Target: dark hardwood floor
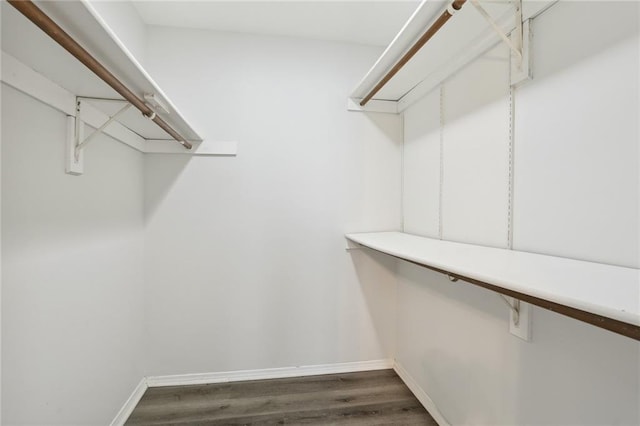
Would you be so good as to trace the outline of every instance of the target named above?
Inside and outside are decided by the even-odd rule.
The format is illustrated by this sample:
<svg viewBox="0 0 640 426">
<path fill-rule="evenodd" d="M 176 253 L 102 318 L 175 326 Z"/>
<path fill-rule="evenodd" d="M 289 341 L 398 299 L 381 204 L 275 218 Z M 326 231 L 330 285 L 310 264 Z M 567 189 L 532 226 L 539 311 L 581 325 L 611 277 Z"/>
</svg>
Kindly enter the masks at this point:
<svg viewBox="0 0 640 426">
<path fill-rule="evenodd" d="M 187 424 L 210 425 L 328 425 L 438 425 L 400 379 L 392 369 L 365 372 L 304 377 L 201 385 L 149 388 L 128 420 L 126 425 L 160 425 Z"/>
</svg>

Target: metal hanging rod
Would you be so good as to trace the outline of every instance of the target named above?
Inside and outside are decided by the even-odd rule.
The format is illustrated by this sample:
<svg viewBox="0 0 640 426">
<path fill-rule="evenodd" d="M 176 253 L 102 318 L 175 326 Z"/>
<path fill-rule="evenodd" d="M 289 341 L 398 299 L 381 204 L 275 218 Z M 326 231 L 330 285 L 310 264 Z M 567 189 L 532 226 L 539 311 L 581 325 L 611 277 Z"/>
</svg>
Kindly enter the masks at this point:
<svg viewBox="0 0 640 426">
<path fill-rule="evenodd" d="M 7 0 L 11 5 L 42 30 L 95 74 L 141 112 L 146 117 L 155 123 L 173 138 L 188 149 L 193 148 L 191 144 L 153 111 L 145 102 L 130 90 L 87 51 L 30 0 Z"/>
<path fill-rule="evenodd" d="M 418 51 L 437 33 L 453 15 L 457 11 L 465 4 L 466 0 L 455 0 L 448 7 L 416 42 L 366 96 L 360 101 L 360 106 L 365 106 L 380 89 L 385 86 L 392 77 L 395 76 Z"/>
</svg>

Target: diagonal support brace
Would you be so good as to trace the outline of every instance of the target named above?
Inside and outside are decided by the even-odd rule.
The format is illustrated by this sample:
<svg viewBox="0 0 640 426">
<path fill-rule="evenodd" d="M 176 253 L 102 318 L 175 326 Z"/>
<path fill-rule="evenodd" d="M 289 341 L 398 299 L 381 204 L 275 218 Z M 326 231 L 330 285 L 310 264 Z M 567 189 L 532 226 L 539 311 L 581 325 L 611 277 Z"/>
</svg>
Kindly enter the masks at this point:
<svg viewBox="0 0 640 426">
<path fill-rule="evenodd" d="M 84 135 L 86 127 L 83 118 L 83 112 L 84 106 L 89 106 L 85 101 L 97 98 L 76 97 L 76 101 L 75 114 L 67 117 L 66 165 L 65 169 L 67 174 L 78 175 L 83 174 L 83 153 L 84 149 L 96 136 L 100 134 L 121 115 L 132 106 L 128 101 L 120 99 L 98 99 L 101 101 L 115 102 L 120 104 L 127 103 L 113 115 L 111 116 L 91 134 L 85 138 Z"/>
<path fill-rule="evenodd" d="M 512 41 L 508 34 L 505 33 L 486 10 L 482 6 L 478 0 L 471 0 L 471 2 L 475 8 L 491 26 L 500 37 L 516 56 L 521 64 L 523 59 L 522 46 L 523 45 L 522 40 L 523 35 L 522 30 L 522 13 L 521 0 L 516 0 L 515 11 L 516 27 L 515 32 L 516 42 Z"/>
<path fill-rule="evenodd" d="M 518 326 L 520 321 L 520 300 L 514 299 L 512 304 L 504 295 L 500 294 L 501 299 L 507 304 L 513 313 L 513 322 L 515 326 Z"/>
<path fill-rule="evenodd" d="M 96 136 L 102 133 L 104 129 L 132 106 L 129 102 L 119 110 L 112 116 L 101 126 L 88 136 L 82 141 L 80 141 L 80 133 L 78 130 L 76 133 L 76 141 L 74 154 L 77 162 L 79 157 L 81 150 Z M 77 127 L 81 121 L 80 117 L 81 111 L 80 105 L 82 104 L 78 100 L 77 102 L 76 119 Z"/>
</svg>

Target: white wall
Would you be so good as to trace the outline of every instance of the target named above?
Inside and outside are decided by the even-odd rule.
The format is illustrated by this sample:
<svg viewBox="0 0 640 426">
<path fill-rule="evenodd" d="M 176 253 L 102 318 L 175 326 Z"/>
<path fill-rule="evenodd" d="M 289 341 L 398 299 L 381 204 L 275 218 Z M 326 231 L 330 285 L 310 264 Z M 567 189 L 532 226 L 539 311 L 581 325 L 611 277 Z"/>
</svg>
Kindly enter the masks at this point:
<svg viewBox="0 0 640 426">
<path fill-rule="evenodd" d="M 2 339 L 2 330 L 3 326 L 2 319 L 2 279 L 3 275 L 2 270 L 2 199 L 1 195 L 2 175 L 2 136 L 0 132 L 0 425 L 2 422 L 2 403 L 3 399 L 2 388 L 2 346 L 3 348 Z M 4 87 L 4 85 L 0 84 L 0 131 L 1 133 L 2 119 L 2 112 L 3 106 L 1 101 Z M 2 65 L 2 59 L 0 59 L 0 69 Z M 0 9 L 0 19 L 2 13 Z M 0 58 L 3 56 L 0 53 Z"/>
<path fill-rule="evenodd" d="M 346 95 L 380 53 L 380 49 L 346 44 L 153 27 L 149 28 L 148 69 L 208 140 L 237 140 L 240 146 L 237 158 L 204 158 L 155 155 L 146 157 L 146 291 L 148 375 L 194 373 L 374 360 L 393 356 L 395 281 L 392 261 L 362 253 L 345 253 L 345 231 L 400 228 L 401 148 L 402 123 L 399 116 L 346 112 Z"/>
<path fill-rule="evenodd" d="M 442 149 L 440 104 L 441 98 L 441 91 L 437 90 L 417 102 L 415 106 L 406 110 L 404 114 L 403 175 L 403 230 L 408 233 L 433 238 L 441 238 L 442 225 L 441 220 L 440 198 L 442 177 L 441 158 Z"/>
<path fill-rule="evenodd" d="M 147 27 L 141 18 L 136 8 L 130 1 L 116 0 L 88 0 L 92 6 L 140 64 L 145 64 L 147 31 Z"/>
<path fill-rule="evenodd" d="M 640 134 L 638 128 L 639 96 L 638 33 L 639 19 L 637 2 L 593 2 L 586 6 L 582 3 L 563 5 L 536 20 L 535 82 L 522 88 L 517 97 L 514 206 L 514 248 L 529 251 L 634 267 L 640 267 L 638 198 L 640 189 L 638 152 Z M 579 14 L 580 18 L 576 30 L 566 31 L 566 22 Z"/>
<path fill-rule="evenodd" d="M 441 202 L 441 235 L 443 239 L 505 248 L 508 244 L 507 234 L 509 171 L 509 120 L 509 91 L 508 48 L 500 44 L 440 87 L 443 93 L 441 116 L 442 125 Z"/>
<path fill-rule="evenodd" d="M 64 174 L 64 160 L 66 129 L 66 116 L 7 86 L 2 86 L 2 372 L 2 424 L 71 424 L 96 425 L 110 422 L 142 376 L 143 286 L 143 192 L 142 155 L 103 136 L 96 138 L 87 148 L 85 156 L 85 174 L 77 177 Z"/>
<path fill-rule="evenodd" d="M 534 80 L 515 92 L 513 233 L 515 249 L 638 267 L 638 78 L 639 72 L 638 3 L 620 3 L 559 3 L 534 21 Z M 397 360 L 430 396 L 451 425 L 563 424 L 638 424 L 640 420 L 640 344 L 630 339 L 542 309 L 533 309 L 533 340 L 527 343 L 508 333 L 508 309 L 495 293 L 461 282 L 452 284 L 443 276 L 406 263 L 399 263 Z M 439 93 L 433 93 L 405 112 L 404 218 L 406 231 L 434 237 L 439 235 L 434 217 L 441 215 L 443 238 L 477 244 L 507 246 L 509 183 L 508 95 L 505 72 L 486 72 L 494 55 L 486 56 L 445 84 L 441 111 Z M 451 87 L 462 87 L 468 83 L 483 89 L 454 94 Z M 448 120 L 452 111 L 460 111 L 458 120 Z M 443 182 L 439 182 L 441 153 Z"/>
<path fill-rule="evenodd" d="M 344 44 L 152 27 L 148 35 L 115 30 L 208 140 L 238 140 L 238 158 L 143 156 L 103 137 L 89 145 L 84 177 L 63 174 L 65 119 L 60 114 L 5 86 L 2 95 L 2 353 L 3 423 L 100 424 L 109 422 L 142 375 L 179 374 L 370 360 L 395 356 L 453 424 L 638 424 L 640 346 L 636 341 L 536 308 L 532 343 L 508 335 L 508 310 L 494 293 L 365 251 L 345 253 L 344 232 L 399 229 L 403 220 L 406 232 L 472 243 L 507 247 L 509 220 L 509 137 L 507 68 L 499 48 L 444 84 L 443 93 L 432 94 L 405 112 L 404 174 L 401 170 L 402 118 L 389 115 L 346 112 L 346 95 L 380 53 L 378 49 Z M 638 267 L 638 5 L 559 4 L 535 21 L 535 80 L 516 92 L 513 225 L 514 248 Z"/>
</svg>

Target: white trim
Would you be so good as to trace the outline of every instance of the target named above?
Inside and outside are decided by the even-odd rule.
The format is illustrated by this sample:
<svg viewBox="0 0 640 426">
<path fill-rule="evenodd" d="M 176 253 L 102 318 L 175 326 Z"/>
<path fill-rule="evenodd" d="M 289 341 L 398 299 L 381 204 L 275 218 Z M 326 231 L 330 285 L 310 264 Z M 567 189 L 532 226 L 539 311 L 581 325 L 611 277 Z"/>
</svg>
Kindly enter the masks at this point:
<svg viewBox="0 0 640 426">
<path fill-rule="evenodd" d="M 237 155 L 237 141 L 212 141 L 192 142 L 193 148 L 188 150 L 174 140 L 160 140 L 150 139 L 146 142 L 143 153 L 148 154 L 184 154 L 194 156 L 233 156 Z"/>
<path fill-rule="evenodd" d="M 95 129 L 100 128 L 110 117 L 82 97 L 77 98 L 74 94 L 62 87 L 5 52 L 2 52 L 2 65 L 0 76 L 2 82 L 31 97 L 71 117 L 77 116 L 76 105 L 77 99 L 81 104 L 81 111 L 82 121 Z M 141 153 L 182 154 L 200 156 L 235 156 L 237 152 L 237 141 L 192 141 L 193 147 L 190 151 L 173 140 L 165 140 L 145 139 L 116 120 L 101 132 Z"/>
<path fill-rule="evenodd" d="M 76 103 L 76 99 L 75 95 L 65 89 L 54 83 L 49 79 L 3 51 L 2 54 L 2 65 L 0 75 L 2 82 L 70 116 L 75 116 Z"/>
<path fill-rule="evenodd" d="M 2 66 L 0 75 L 2 82 L 69 116 L 76 117 L 76 96 L 72 93 L 50 80 L 45 76 L 32 69 L 7 53 L 2 52 Z M 107 128 L 103 132 L 117 141 L 129 146 L 136 150 L 143 152 L 145 140 L 137 134 L 118 122 L 114 122 Z M 82 106 L 82 121 L 96 129 L 109 119 L 108 115 L 99 110 L 89 103 L 81 100 Z"/>
<path fill-rule="evenodd" d="M 450 426 L 450 424 L 439 410 L 434 402 L 413 378 L 397 360 L 394 363 L 393 368 L 398 375 L 406 385 L 412 392 L 438 424 L 440 426 Z"/>
<path fill-rule="evenodd" d="M 237 381 L 258 380 L 331 374 L 346 373 L 375 370 L 390 369 L 394 366 L 393 361 L 388 359 L 370 361 L 291 367 L 235 371 L 208 373 L 174 375 L 158 376 L 153 376 L 147 377 L 147 387 L 153 387 L 191 385 L 233 382 Z"/>
<path fill-rule="evenodd" d="M 138 384 L 110 424 L 112 426 L 123 426 L 137 405 L 148 388 L 147 381 L 144 377 Z"/>
<path fill-rule="evenodd" d="M 357 98 L 348 98 L 347 103 L 347 110 L 352 111 L 374 112 L 398 114 L 398 102 L 391 100 L 371 100 L 364 106 L 362 106 L 358 103 L 363 99 Z"/>
</svg>

